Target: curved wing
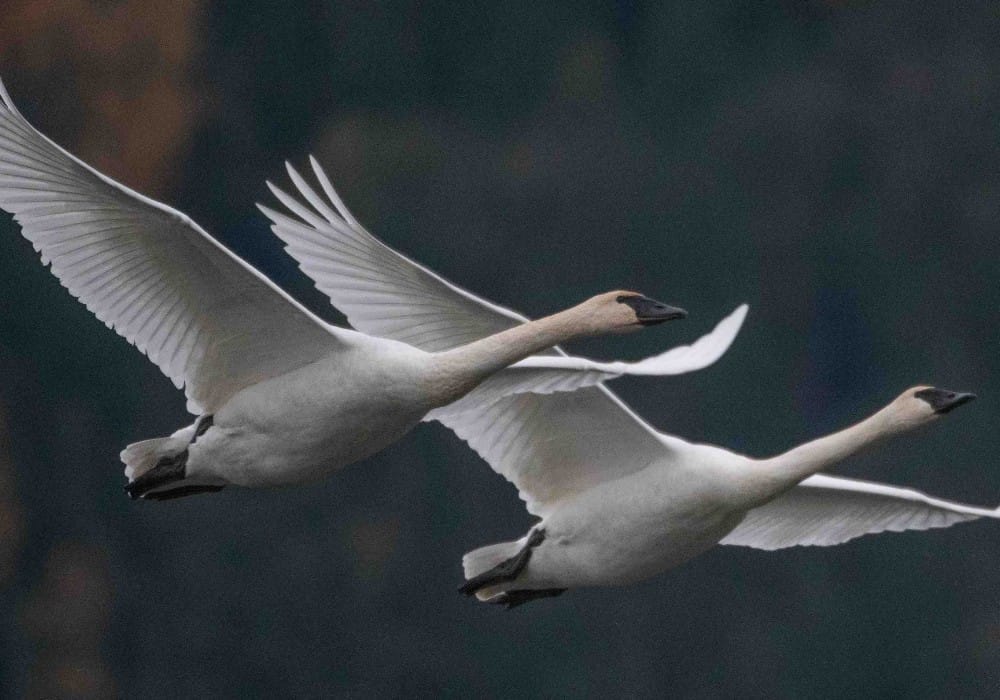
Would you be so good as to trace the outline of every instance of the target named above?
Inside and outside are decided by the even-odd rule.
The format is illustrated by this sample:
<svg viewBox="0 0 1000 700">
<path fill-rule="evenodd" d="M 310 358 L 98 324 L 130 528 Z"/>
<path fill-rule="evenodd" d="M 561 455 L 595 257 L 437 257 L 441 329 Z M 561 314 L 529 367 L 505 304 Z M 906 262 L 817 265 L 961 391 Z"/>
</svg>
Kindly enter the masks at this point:
<svg viewBox="0 0 1000 700">
<path fill-rule="evenodd" d="M 456 415 L 447 415 L 438 419 L 464 440 L 496 471 L 516 486 L 530 513 L 545 518 L 549 505 L 563 498 L 639 471 L 653 463 L 671 460 L 682 442 L 676 439 L 667 445 L 657 433 L 604 386 L 600 385 L 568 393 L 541 395 L 532 393 L 511 395 L 485 406 Z"/>
<path fill-rule="evenodd" d="M 300 367 L 344 346 L 343 339 L 262 275 L 213 240 L 185 215 L 137 193 L 96 171 L 41 134 L 20 114 L 0 82 L 0 206 L 14 215 L 25 235 L 63 285 L 96 316 L 147 355 L 180 388 L 185 386 L 189 411 L 212 411 L 239 389 Z"/>
<path fill-rule="evenodd" d="M 1000 518 L 1000 508 L 993 510 L 965 505 L 931 497 L 912 489 L 819 474 L 811 477 L 770 503 L 750 511 L 739 525 L 722 540 L 720 544 L 745 546 L 766 550 L 773 550 L 795 546 L 826 546 L 839 544 L 864 535 L 888 531 L 895 532 L 949 527 L 954 524 L 983 517 Z"/>
<path fill-rule="evenodd" d="M 300 267 L 346 316 L 354 327 L 367 333 L 404 342 L 430 352 L 447 350 L 502 331 L 529 320 L 519 314 L 484 300 L 450 283 L 426 268 L 388 247 L 365 230 L 346 208 L 315 158 L 310 157 L 312 168 L 330 203 L 325 202 L 291 165 L 286 163 L 290 177 L 313 211 L 272 184 L 268 185 L 277 198 L 301 220 L 297 220 L 258 204 L 259 209 L 273 222 L 272 230 L 286 245 L 288 251 L 299 263 Z"/>
<path fill-rule="evenodd" d="M 520 393 L 548 394 L 573 391 L 625 375 L 646 375 L 667 376 L 695 371 L 711 365 L 724 355 L 736 337 L 748 312 L 748 306 L 744 304 L 718 323 L 714 329 L 690 345 L 680 346 L 637 362 L 601 362 L 566 355 L 529 357 L 493 375 L 465 396 L 449 405 L 430 412 L 423 420 L 440 420 L 446 416 L 458 414 L 487 405 L 504 396 Z"/>
<path fill-rule="evenodd" d="M 527 321 L 525 316 L 480 298 L 456 286 L 421 265 L 396 252 L 367 232 L 346 208 L 315 158 L 310 157 L 311 166 L 328 200 L 324 200 L 289 163 L 285 163 L 290 177 L 311 209 L 269 182 L 270 190 L 298 219 L 290 217 L 258 203 L 260 210 L 271 219 L 273 232 L 280 238 L 301 268 L 360 331 L 408 343 L 431 353 L 460 346 Z M 511 393 L 529 391 L 547 392 L 568 391 L 626 374 L 671 375 L 703 368 L 725 353 L 747 314 L 745 304 L 700 341 L 635 363 L 598 363 L 580 358 L 568 358 L 557 348 L 543 356 L 529 358 L 498 374 L 470 403 Z"/>
</svg>

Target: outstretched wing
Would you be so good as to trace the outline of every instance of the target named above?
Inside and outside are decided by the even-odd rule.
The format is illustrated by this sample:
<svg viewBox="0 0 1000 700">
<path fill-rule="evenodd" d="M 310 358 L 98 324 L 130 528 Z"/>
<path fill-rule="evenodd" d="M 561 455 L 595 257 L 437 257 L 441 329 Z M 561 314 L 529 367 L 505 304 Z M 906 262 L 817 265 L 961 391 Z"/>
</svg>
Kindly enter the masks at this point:
<svg viewBox="0 0 1000 700">
<path fill-rule="evenodd" d="M 681 442 L 675 439 L 667 445 L 660 436 L 605 386 L 599 385 L 568 393 L 544 395 L 530 393 L 512 395 L 464 413 L 443 416 L 439 420 L 464 440 L 496 471 L 516 486 L 530 513 L 544 518 L 550 505 L 565 497 L 588 490 L 601 483 L 636 473 L 654 462 L 670 461 Z"/>
<path fill-rule="evenodd" d="M 308 206 L 268 182 L 271 191 L 297 218 L 293 218 L 263 205 L 257 205 L 272 221 L 272 230 L 280 237 L 301 268 L 360 331 L 405 342 L 431 352 L 447 350 L 496 333 L 529 320 L 518 313 L 479 298 L 393 250 L 367 232 L 349 212 L 314 157 L 309 160 L 326 199 L 318 194 L 290 164 L 285 163 L 290 177 Z M 701 369 L 722 355 L 738 331 L 747 310 L 742 306 L 712 333 L 691 346 L 681 347 L 637 363 L 597 363 L 579 358 L 560 358 L 558 349 L 548 355 L 532 357 L 515 365 L 515 370 L 501 372 L 491 384 L 506 387 L 501 392 L 480 392 L 479 397 L 497 397 L 514 391 L 568 391 L 626 374 L 668 375 Z"/>
<path fill-rule="evenodd" d="M 240 389 L 300 367 L 342 347 L 346 341 L 258 272 L 217 243 L 185 215 L 133 191 L 93 169 L 41 134 L 20 114 L 0 82 L 0 206 L 14 215 L 23 232 L 63 285 L 95 315 L 147 355 L 180 388 L 184 386 L 191 412 L 212 411 Z"/>
<path fill-rule="evenodd" d="M 682 441 L 666 442 L 603 385 L 588 386 L 624 373 L 673 374 L 700 369 L 717 360 L 730 345 L 746 315 L 745 305 L 723 320 L 712 332 L 695 343 L 637 363 L 597 363 L 580 358 L 570 358 L 557 348 L 554 355 L 536 356 L 498 373 L 461 401 L 428 414 L 452 429 L 500 473 L 517 486 L 531 513 L 544 516 L 546 505 L 563 496 L 644 468 L 655 460 L 669 459 Z M 259 207 L 273 221 L 273 228 L 302 269 L 358 329 L 414 344 L 428 351 L 446 350 L 490 335 L 527 320 L 524 316 L 476 297 L 386 246 L 362 228 L 340 200 L 317 161 L 309 159 L 326 201 L 289 165 L 289 176 L 311 209 L 272 185 L 272 191 L 297 219 L 263 206 Z"/>
<path fill-rule="evenodd" d="M 714 329 L 690 345 L 679 346 L 637 362 L 598 362 L 584 358 L 567 356 L 560 351 L 558 356 L 531 356 L 490 377 L 464 397 L 446 406 L 431 411 L 423 420 L 439 420 L 487 405 L 500 398 L 519 393 L 549 394 L 574 391 L 625 375 L 644 375 L 667 376 L 691 372 L 710 366 L 725 354 L 738 334 L 749 308 L 744 304 L 718 323 Z"/>
<path fill-rule="evenodd" d="M 750 511 L 739 525 L 722 540 L 720 544 L 745 546 L 766 550 L 773 550 L 795 546 L 826 546 L 839 544 L 864 535 L 888 531 L 895 532 L 949 527 L 954 524 L 983 517 L 1000 518 L 1000 508 L 993 510 L 961 504 L 931 497 L 911 489 L 819 474 L 811 477 L 770 503 Z"/>
<path fill-rule="evenodd" d="M 288 252 L 298 261 L 300 267 L 346 316 L 354 327 L 369 334 L 398 340 L 430 352 L 447 350 L 502 331 L 529 320 L 515 312 L 491 303 L 460 288 L 385 245 L 365 230 L 346 208 L 316 160 L 310 156 L 311 165 L 329 203 L 318 194 L 291 165 L 286 164 L 291 179 L 314 211 L 269 182 L 272 192 L 299 220 L 294 219 L 263 205 L 257 205 L 273 223 L 272 230 L 286 244 Z"/>
</svg>

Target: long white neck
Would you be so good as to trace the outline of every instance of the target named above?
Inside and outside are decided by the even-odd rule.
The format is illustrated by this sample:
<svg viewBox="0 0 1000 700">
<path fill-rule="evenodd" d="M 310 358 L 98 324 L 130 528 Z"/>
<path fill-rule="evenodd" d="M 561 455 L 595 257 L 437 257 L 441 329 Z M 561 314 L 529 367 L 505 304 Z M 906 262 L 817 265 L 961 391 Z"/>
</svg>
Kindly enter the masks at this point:
<svg viewBox="0 0 1000 700">
<path fill-rule="evenodd" d="M 747 495 L 754 502 L 765 502 L 794 486 L 806 478 L 836 464 L 876 442 L 911 429 L 915 424 L 898 419 L 894 406 L 890 404 L 870 417 L 846 429 L 801 445 L 773 458 L 757 461 L 753 482 Z"/>
<path fill-rule="evenodd" d="M 558 344 L 607 331 L 585 303 L 541 319 L 524 323 L 504 331 L 454 349 L 436 354 L 433 360 L 432 382 L 436 405 L 444 405 L 461 397 L 491 375 L 516 362 Z"/>
</svg>

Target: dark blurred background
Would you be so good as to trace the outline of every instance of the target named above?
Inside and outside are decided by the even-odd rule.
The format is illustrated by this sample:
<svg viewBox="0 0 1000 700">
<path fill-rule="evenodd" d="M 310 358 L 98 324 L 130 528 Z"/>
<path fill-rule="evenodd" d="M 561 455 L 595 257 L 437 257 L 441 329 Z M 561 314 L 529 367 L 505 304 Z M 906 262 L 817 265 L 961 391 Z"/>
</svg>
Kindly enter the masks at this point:
<svg viewBox="0 0 1000 700">
<path fill-rule="evenodd" d="M 844 464 L 840 473 L 914 486 L 945 497 L 992 505 L 999 503 L 1000 312 L 1000 6 L 993 2 L 474 3 L 181 1 L 5 0 L 0 17 L 0 69 L 20 108 L 41 130 L 115 178 L 181 209 L 329 320 L 342 320 L 282 251 L 252 203 L 269 199 L 264 179 L 284 180 L 282 161 L 317 154 L 359 219 L 390 243 L 474 292 L 537 316 L 607 289 L 630 287 L 687 307 L 690 320 L 636 336 L 595 341 L 573 349 L 601 357 L 636 358 L 697 337 L 743 300 L 752 304 L 747 326 L 728 355 L 707 371 L 679 378 L 619 381 L 614 388 L 654 425 L 688 438 L 765 456 L 863 417 L 917 382 L 978 391 L 981 400 L 936 427 Z M 0 695 L 7 697 L 372 697 L 415 696 L 844 697 L 987 697 L 1000 691 L 1000 526 L 982 522 L 942 531 L 871 537 L 836 548 L 762 552 L 724 547 L 641 586 L 580 591 L 507 613 L 457 595 L 463 551 L 523 534 L 530 521 L 513 489 L 440 425 L 422 426 L 394 447 L 318 485 L 270 492 L 237 490 L 165 503 L 129 502 L 116 454 L 128 442 L 168 433 L 189 421 L 181 395 L 143 358 L 64 293 L 5 214 L 0 222 Z"/>
</svg>

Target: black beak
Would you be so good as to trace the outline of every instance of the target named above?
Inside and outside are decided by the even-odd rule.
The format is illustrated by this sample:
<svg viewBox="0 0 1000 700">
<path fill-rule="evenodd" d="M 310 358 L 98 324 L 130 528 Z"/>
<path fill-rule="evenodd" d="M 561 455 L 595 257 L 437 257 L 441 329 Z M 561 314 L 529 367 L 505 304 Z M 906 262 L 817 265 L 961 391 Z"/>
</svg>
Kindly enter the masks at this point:
<svg viewBox="0 0 1000 700">
<path fill-rule="evenodd" d="M 634 310 L 639 321 L 643 325 L 654 325 L 672 320 L 685 318 L 688 314 L 685 310 L 662 303 L 644 296 L 630 296 L 622 295 L 617 298 L 617 302 L 626 304 Z"/>
<path fill-rule="evenodd" d="M 969 402 L 975 399 L 976 395 L 972 393 L 964 393 L 935 388 L 930 388 L 917 391 L 914 396 L 927 402 L 937 414 L 945 414 L 960 406 Z"/>
</svg>

